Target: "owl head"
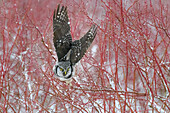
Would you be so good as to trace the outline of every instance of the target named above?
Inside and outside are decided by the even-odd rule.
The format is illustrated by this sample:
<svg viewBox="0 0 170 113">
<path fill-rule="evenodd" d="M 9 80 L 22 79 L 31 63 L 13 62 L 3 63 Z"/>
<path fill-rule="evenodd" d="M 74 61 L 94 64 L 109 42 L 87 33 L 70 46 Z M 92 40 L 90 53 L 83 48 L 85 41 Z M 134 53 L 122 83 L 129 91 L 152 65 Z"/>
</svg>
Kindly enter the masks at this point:
<svg viewBox="0 0 170 113">
<path fill-rule="evenodd" d="M 72 78 L 74 74 L 74 69 L 73 68 L 75 67 L 72 66 L 70 61 L 68 60 L 65 61 L 57 62 L 55 66 L 54 65 L 53 70 L 54 72 L 56 77 L 60 79 L 62 81 L 68 80 Z"/>
</svg>

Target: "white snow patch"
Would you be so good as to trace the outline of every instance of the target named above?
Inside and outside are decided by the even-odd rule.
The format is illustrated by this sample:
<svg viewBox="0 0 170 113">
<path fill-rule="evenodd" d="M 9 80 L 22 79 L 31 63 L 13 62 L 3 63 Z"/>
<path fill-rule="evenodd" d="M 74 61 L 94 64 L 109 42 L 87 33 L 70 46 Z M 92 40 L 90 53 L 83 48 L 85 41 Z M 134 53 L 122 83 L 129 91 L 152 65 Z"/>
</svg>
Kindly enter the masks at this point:
<svg viewBox="0 0 170 113">
<path fill-rule="evenodd" d="M 96 45 L 94 45 L 91 50 L 92 50 L 92 57 L 94 57 L 97 51 L 98 46 Z"/>
<path fill-rule="evenodd" d="M 48 47 L 48 44 L 45 43 L 45 46 Z"/>
</svg>

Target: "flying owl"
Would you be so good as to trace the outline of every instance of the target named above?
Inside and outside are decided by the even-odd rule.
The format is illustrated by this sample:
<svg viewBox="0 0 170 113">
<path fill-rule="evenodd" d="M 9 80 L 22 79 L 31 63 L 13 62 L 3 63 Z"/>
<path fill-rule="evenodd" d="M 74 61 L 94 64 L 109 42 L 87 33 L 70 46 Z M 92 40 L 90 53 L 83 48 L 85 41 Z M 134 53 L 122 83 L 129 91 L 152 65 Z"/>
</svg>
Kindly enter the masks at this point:
<svg viewBox="0 0 170 113">
<path fill-rule="evenodd" d="M 67 7 L 62 6 L 60 10 L 60 6 L 59 4 L 57 10 L 58 11 L 54 10 L 53 19 L 53 41 L 54 45 L 58 58 L 58 62 L 54 65 L 53 69 L 55 76 L 61 80 L 62 81 L 70 80 L 74 75 L 74 67 L 77 62 L 80 61 L 83 56 L 84 55 L 94 39 L 96 35 L 97 31 L 97 25 L 92 25 L 92 26 L 86 34 L 79 40 L 72 41 L 72 38 L 70 30 L 69 19 L 67 13 Z"/>
</svg>

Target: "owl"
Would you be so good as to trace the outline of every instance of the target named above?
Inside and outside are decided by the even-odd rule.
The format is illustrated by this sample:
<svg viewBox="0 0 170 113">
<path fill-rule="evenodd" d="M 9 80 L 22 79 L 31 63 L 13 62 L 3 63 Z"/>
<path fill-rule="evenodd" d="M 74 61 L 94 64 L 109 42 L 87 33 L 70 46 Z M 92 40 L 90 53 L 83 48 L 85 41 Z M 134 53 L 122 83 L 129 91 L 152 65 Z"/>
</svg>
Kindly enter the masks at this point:
<svg viewBox="0 0 170 113">
<path fill-rule="evenodd" d="M 54 10 L 53 19 L 53 41 L 56 53 L 57 53 L 58 60 L 54 66 L 53 69 L 55 76 L 61 80 L 61 81 L 65 81 L 69 80 L 74 76 L 75 68 L 74 69 L 75 64 L 79 62 L 93 41 L 96 35 L 97 31 L 97 25 L 92 25 L 92 26 L 89 30 L 82 38 L 78 40 L 72 41 L 72 38 L 70 30 L 70 24 L 67 12 L 67 7 L 62 6 L 61 9 L 59 4 L 57 10 L 58 11 Z"/>
</svg>

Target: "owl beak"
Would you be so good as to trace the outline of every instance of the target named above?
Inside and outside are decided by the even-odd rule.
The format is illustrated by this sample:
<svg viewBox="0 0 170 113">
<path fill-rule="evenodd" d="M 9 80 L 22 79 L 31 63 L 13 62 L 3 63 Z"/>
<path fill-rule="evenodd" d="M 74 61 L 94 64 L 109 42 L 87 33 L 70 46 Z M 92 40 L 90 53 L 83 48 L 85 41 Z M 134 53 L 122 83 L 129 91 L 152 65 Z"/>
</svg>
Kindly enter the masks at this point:
<svg viewBox="0 0 170 113">
<path fill-rule="evenodd" d="M 67 72 L 65 70 L 64 74 L 65 72 L 65 76 Z"/>
</svg>

